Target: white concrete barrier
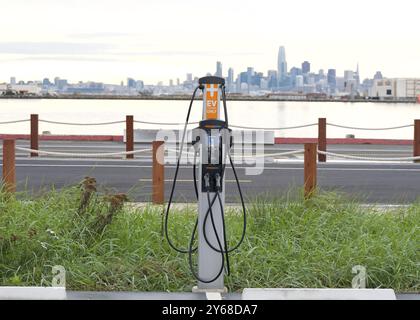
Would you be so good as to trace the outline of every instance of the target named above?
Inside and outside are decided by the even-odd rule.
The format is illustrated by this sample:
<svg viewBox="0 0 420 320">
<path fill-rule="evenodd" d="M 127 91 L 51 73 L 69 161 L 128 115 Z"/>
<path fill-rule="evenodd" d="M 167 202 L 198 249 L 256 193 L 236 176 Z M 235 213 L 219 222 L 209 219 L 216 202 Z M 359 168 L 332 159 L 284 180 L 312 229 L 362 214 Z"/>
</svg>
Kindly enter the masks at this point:
<svg viewBox="0 0 420 320">
<path fill-rule="evenodd" d="M 66 291 L 65 287 L 34 287 L 4 286 L 0 288 L 0 300 L 66 300 Z"/>
<path fill-rule="evenodd" d="M 395 292 L 391 289 L 331 289 L 327 288 L 323 289 L 289 288 L 285 289 L 277 288 L 247 288 L 243 290 L 242 296 L 242 300 L 396 300 Z"/>
</svg>

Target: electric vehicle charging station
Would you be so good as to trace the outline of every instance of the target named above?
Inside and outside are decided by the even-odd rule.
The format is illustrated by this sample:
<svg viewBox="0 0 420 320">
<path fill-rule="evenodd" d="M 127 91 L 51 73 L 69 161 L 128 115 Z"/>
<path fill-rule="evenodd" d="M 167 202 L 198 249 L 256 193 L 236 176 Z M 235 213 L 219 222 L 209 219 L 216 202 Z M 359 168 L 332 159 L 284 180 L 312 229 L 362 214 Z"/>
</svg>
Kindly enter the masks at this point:
<svg viewBox="0 0 420 320">
<path fill-rule="evenodd" d="M 199 85 L 194 91 L 189 107 L 182 137 L 174 179 L 165 216 L 165 234 L 170 246 L 178 252 L 187 254 L 192 274 L 199 281 L 193 291 L 208 291 L 225 292 L 224 275 L 230 273 L 229 254 L 240 246 L 244 238 L 246 230 L 246 211 L 238 177 L 230 153 L 230 149 L 232 145 L 232 138 L 231 131 L 228 126 L 228 116 L 226 103 L 225 80 L 219 77 L 208 76 L 199 79 Z M 184 249 L 177 248 L 172 242 L 168 233 L 168 219 L 177 179 L 184 143 L 186 131 L 193 102 L 198 89 L 202 90 L 203 102 L 202 119 L 199 123 L 199 127 L 194 129 L 192 133 L 192 144 L 194 148 L 194 163 L 193 167 L 194 185 L 198 203 L 198 216 L 190 240 L 188 248 Z M 243 217 L 243 228 L 241 237 L 237 244 L 230 248 L 226 238 L 225 209 L 225 185 L 224 180 L 226 164 L 228 158 L 233 171 L 242 203 Z M 193 255 L 198 252 L 198 273 L 193 265 Z M 194 248 L 195 235 L 198 230 L 198 246 Z M 223 103 L 224 120 L 221 119 L 221 107 Z M 197 157 L 199 161 L 198 166 L 198 180 L 196 171 L 197 163 Z"/>
</svg>

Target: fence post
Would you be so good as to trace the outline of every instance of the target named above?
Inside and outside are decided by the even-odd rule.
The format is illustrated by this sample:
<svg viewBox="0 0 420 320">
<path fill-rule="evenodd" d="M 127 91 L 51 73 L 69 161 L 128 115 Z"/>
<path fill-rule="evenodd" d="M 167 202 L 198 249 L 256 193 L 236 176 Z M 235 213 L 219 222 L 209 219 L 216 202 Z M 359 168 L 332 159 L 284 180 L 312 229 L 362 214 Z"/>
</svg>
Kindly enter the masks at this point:
<svg viewBox="0 0 420 320">
<path fill-rule="evenodd" d="M 30 119 L 30 126 L 31 131 L 30 136 L 30 148 L 34 150 L 39 150 L 39 145 L 38 141 L 39 137 L 39 119 L 38 114 L 31 114 Z M 31 152 L 30 156 L 33 157 L 37 157 L 39 153 L 33 152 Z"/>
<path fill-rule="evenodd" d="M 131 115 L 126 115 L 126 150 L 127 152 L 134 151 L 134 133 L 133 116 Z M 134 154 L 127 154 L 126 157 L 126 159 L 132 159 L 134 158 Z"/>
<path fill-rule="evenodd" d="M 326 128 L 326 118 L 319 118 L 318 121 L 318 149 L 325 152 L 326 150 L 327 145 Z M 318 161 L 321 162 L 326 162 L 326 155 L 322 154 L 318 154 Z"/>
<path fill-rule="evenodd" d="M 317 181 L 317 143 L 306 143 L 304 146 L 304 199 L 308 199 L 312 196 L 316 189 Z"/>
<path fill-rule="evenodd" d="M 420 120 L 415 120 L 414 123 L 414 132 L 413 151 L 413 156 L 416 157 L 420 156 Z M 420 163 L 420 160 L 416 160 L 413 162 Z"/>
<path fill-rule="evenodd" d="M 3 157 L 2 178 L 3 182 L 6 192 L 14 193 L 16 189 L 16 184 L 15 161 L 15 140 L 3 140 Z"/>
<path fill-rule="evenodd" d="M 152 180 L 152 200 L 154 204 L 164 204 L 164 141 L 153 141 L 152 145 L 153 151 L 153 157 Z"/>
</svg>

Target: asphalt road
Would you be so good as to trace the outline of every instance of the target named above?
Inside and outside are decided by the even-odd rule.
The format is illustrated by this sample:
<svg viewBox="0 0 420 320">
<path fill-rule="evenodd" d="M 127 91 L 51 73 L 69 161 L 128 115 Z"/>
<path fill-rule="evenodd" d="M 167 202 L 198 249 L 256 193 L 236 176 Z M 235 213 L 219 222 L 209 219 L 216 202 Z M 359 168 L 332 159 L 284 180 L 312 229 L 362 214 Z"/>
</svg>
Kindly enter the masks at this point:
<svg viewBox="0 0 420 320">
<path fill-rule="evenodd" d="M 87 176 L 95 177 L 100 185 L 103 192 L 128 192 L 133 201 L 150 201 L 152 189 L 151 182 L 152 168 L 149 155 L 144 155 L 145 158 L 130 160 L 68 159 L 36 158 L 18 157 L 16 161 L 16 168 L 18 184 L 18 190 L 27 190 L 36 194 L 40 190 L 54 186 L 59 188 L 77 183 Z M 318 165 L 318 186 L 324 190 L 332 190 L 343 193 L 364 203 L 407 203 L 415 200 L 420 194 L 420 164 L 408 163 L 375 163 L 333 162 Z M 264 165 L 264 169 L 260 175 L 245 175 L 245 166 L 241 165 L 237 166 L 239 176 L 244 193 L 249 200 L 261 194 L 267 197 L 276 197 L 287 194 L 291 188 L 301 188 L 303 184 L 303 163 L 297 159 L 286 159 L 275 162 L 267 161 Z M 181 167 L 177 186 L 176 201 L 181 202 L 195 201 L 191 166 L 186 165 Z M 231 168 L 227 166 L 226 177 L 226 202 L 240 202 Z M 175 169 L 175 165 L 165 165 L 165 191 L 167 200 Z M 95 152 L 91 148 L 88 152 Z"/>
</svg>

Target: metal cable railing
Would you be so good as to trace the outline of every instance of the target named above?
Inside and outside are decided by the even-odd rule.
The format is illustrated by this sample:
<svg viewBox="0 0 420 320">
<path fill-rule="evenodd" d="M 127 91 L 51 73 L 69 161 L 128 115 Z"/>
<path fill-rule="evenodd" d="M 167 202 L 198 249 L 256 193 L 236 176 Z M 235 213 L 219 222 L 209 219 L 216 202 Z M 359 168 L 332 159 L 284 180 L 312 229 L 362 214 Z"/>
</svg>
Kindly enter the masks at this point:
<svg viewBox="0 0 420 320">
<path fill-rule="evenodd" d="M 88 153 L 66 152 L 62 152 L 41 150 L 37 150 L 28 148 L 20 147 L 16 147 L 16 150 L 33 153 L 55 156 L 78 157 L 96 157 L 119 156 L 143 153 L 152 151 L 152 149 L 144 149 L 131 151 L 127 151 L 104 153 Z M 283 157 L 295 155 L 304 153 L 303 149 L 299 150 L 296 150 L 278 153 L 270 153 L 246 155 L 240 155 L 241 158 L 258 158 L 279 157 Z M 193 157 L 195 154 L 192 152 L 184 152 L 184 156 L 185 155 Z M 165 149 L 168 151 L 174 152 L 178 155 L 178 150 L 174 149 Z"/>
<path fill-rule="evenodd" d="M 242 155 L 243 154 L 237 154 L 233 153 L 233 156 L 238 156 L 242 158 L 258 158 L 279 157 L 283 157 L 295 155 L 300 154 L 301 154 L 305 151 L 302 149 L 298 150 L 296 150 L 278 153 L 273 153 L 253 154 L 249 154 L 251 155 L 246 154 Z M 184 152 L 182 153 L 192 157 L 195 156 L 195 152 Z M 168 151 L 175 152 L 178 156 L 178 150 L 169 148 Z"/>
<path fill-rule="evenodd" d="M 145 121 L 135 120 L 132 122 L 137 123 L 153 125 L 164 125 L 173 126 L 178 125 L 182 126 L 186 124 L 184 123 L 179 123 L 161 122 L 155 122 Z M 199 123 L 198 121 L 196 122 L 189 122 L 188 125 L 195 125 Z"/>
<path fill-rule="evenodd" d="M 269 153 L 250 155 L 242 155 L 242 158 L 259 158 L 278 157 L 283 157 L 295 155 L 304 153 L 304 150 L 302 149 L 300 150 L 296 150 L 278 153 Z"/>
<path fill-rule="evenodd" d="M 411 127 L 415 126 L 413 124 L 407 125 L 398 126 L 394 127 L 374 128 L 358 127 L 347 126 L 336 124 L 331 123 L 327 123 L 327 125 L 340 128 L 355 130 L 361 130 L 370 131 L 368 130 L 374 131 L 378 131 L 393 130 Z"/>
<path fill-rule="evenodd" d="M 295 126 L 285 127 L 280 127 L 274 128 L 275 127 L 270 128 L 268 127 L 259 127 L 241 126 L 232 124 L 228 125 L 233 128 L 256 130 L 290 130 L 303 128 L 310 127 L 318 125 L 318 123 L 313 123 L 309 124 Z"/>
<path fill-rule="evenodd" d="M 91 126 L 104 125 L 109 125 L 114 124 L 125 123 L 125 119 L 124 121 L 114 121 L 108 122 L 90 123 L 84 123 L 66 122 L 53 121 L 49 120 L 39 119 L 39 122 L 41 122 L 53 124 L 65 125 L 80 126 L 88 126 L 93 125 Z"/>
<path fill-rule="evenodd" d="M 152 151 L 152 148 L 147 149 L 143 149 L 131 151 L 127 151 L 103 153 L 84 153 L 62 152 L 41 150 L 37 150 L 28 148 L 20 147 L 16 147 L 16 150 L 33 153 L 55 156 L 78 157 L 97 157 L 120 156 L 126 155 L 143 153 Z M 414 157 L 366 157 L 350 155 L 325 151 L 317 150 L 317 153 L 323 155 L 339 158 L 351 160 L 380 161 L 420 161 L 420 156 Z M 284 157 L 296 155 L 304 153 L 303 149 L 277 153 L 269 153 L 246 155 L 246 154 L 239 157 L 246 158 L 259 158 L 280 157 Z M 190 156 L 194 156 L 194 152 L 186 152 L 185 155 Z M 165 149 L 168 151 L 178 153 L 178 150 L 174 149 Z"/>
<path fill-rule="evenodd" d="M 152 151 L 152 149 L 143 149 L 131 151 L 112 152 L 108 153 L 79 153 L 61 152 L 51 151 L 41 150 L 29 149 L 31 148 L 16 147 L 16 150 L 34 153 L 49 155 L 57 156 L 78 157 L 104 157 L 111 156 L 128 155 L 141 153 L 148 152 Z"/>
<path fill-rule="evenodd" d="M 343 154 L 330 152 L 325 151 L 317 150 L 317 153 L 322 155 L 326 155 L 339 158 L 351 160 L 355 160 L 374 161 L 390 161 L 388 162 L 397 161 L 415 161 L 420 160 L 420 156 L 412 157 L 390 157 L 392 158 L 386 157 L 365 157 L 350 155 Z"/>
<path fill-rule="evenodd" d="M 20 119 L 22 120 L 18 120 L 6 121 L 0 122 L 0 126 L 2 124 L 12 124 L 16 123 L 27 122 L 31 120 L 29 119 Z"/>
<path fill-rule="evenodd" d="M 44 119 L 39 119 L 39 122 L 62 125 L 81 126 L 91 126 L 110 125 L 114 124 L 125 123 L 125 120 L 114 121 L 104 122 L 92 122 L 88 123 L 78 122 L 72 122 L 56 121 Z M 298 125 L 294 126 L 278 127 L 266 127 L 246 126 L 240 125 L 230 124 L 230 127 L 234 128 L 256 130 L 290 130 L 310 127 L 319 125 L 316 123 L 310 123 L 308 124 Z M 339 128 L 355 130 L 370 130 L 374 131 L 391 130 L 401 129 L 406 128 L 413 127 L 415 124 L 410 124 L 398 126 L 390 127 L 375 128 L 363 127 L 355 127 L 332 123 L 327 123 L 327 125 Z M 132 122 L 143 124 L 154 125 L 171 126 L 184 125 L 184 123 L 174 122 L 155 122 L 149 121 L 135 120 Z M 5 124 L 9 124 L 25 122 L 30 121 L 30 119 L 21 119 L 19 120 L 6 121 L 0 122 L 0 125 Z M 198 121 L 194 122 L 190 122 L 189 125 L 195 125 L 199 123 Z"/>
</svg>

